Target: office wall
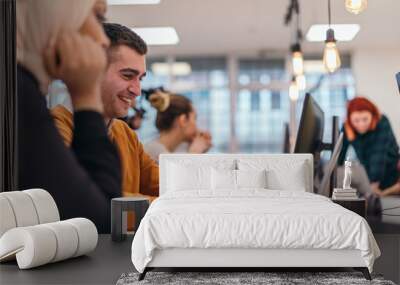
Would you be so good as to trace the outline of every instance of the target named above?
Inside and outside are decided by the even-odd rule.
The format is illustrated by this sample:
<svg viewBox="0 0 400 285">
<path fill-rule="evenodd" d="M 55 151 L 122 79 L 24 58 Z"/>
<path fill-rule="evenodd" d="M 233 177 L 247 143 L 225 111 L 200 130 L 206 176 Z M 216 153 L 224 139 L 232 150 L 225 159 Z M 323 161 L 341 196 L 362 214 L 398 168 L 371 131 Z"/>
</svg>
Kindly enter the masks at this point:
<svg viewBox="0 0 400 285">
<path fill-rule="evenodd" d="M 352 60 L 352 67 L 355 77 L 357 94 L 363 95 L 369 98 L 377 104 L 381 111 L 387 115 L 390 120 L 398 141 L 400 144 L 400 95 L 395 78 L 395 74 L 400 71 L 400 49 L 388 49 L 386 50 L 381 49 L 377 50 L 357 50 L 353 53 Z"/>
</svg>

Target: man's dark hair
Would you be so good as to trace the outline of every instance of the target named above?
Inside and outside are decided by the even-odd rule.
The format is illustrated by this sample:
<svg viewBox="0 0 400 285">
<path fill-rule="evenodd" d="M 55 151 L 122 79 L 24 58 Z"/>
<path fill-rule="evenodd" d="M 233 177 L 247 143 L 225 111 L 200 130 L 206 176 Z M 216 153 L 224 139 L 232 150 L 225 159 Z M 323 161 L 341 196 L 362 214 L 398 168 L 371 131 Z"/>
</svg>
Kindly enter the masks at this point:
<svg viewBox="0 0 400 285">
<path fill-rule="evenodd" d="M 141 55 L 145 55 L 147 52 L 147 45 L 142 38 L 133 31 L 126 27 L 119 24 L 113 23 L 104 23 L 103 26 L 106 34 L 110 40 L 110 50 L 121 45 L 125 45 L 133 49 Z"/>
</svg>

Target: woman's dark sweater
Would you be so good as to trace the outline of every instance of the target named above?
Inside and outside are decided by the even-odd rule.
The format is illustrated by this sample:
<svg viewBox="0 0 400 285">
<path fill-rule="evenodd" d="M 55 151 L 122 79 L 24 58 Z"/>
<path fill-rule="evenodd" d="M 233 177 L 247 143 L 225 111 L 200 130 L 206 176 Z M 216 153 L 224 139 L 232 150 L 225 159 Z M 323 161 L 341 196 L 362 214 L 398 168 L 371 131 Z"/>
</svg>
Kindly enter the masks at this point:
<svg viewBox="0 0 400 285">
<path fill-rule="evenodd" d="M 376 129 L 363 134 L 357 134 L 356 138 L 352 141 L 349 141 L 345 132 L 343 147 L 339 159 L 339 164 L 343 164 L 348 147 L 352 145 L 360 162 L 365 168 L 371 182 L 378 182 L 381 189 L 384 189 L 391 186 L 397 182 L 399 178 L 399 175 L 397 167 L 399 160 L 399 148 L 388 119 L 383 115 L 377 125 Z"/>
<path fill-rule="evenodd" d="M 54 198 L 59 210 L 62 219 L 77 217 L 85 217 L 94 222 L 99 232 L 104 233 L 110 232 L 110 199 L 121 195 L 121 177 L 120 162 L 117 151 L 108 138 L 104 120 L 100 113 L 93 111 L 79 111 L 74 114 L 74 135 L 71 150 L 65 146 L 55 126 L 46 104 L 45 98 L 40 91 L 38 82 L 31 73 L 19 65 L 17 71 L 18 117 L 18 186 L 21 190 L 32 188 L 42 188 L 48 191 Z"/>
</svg>

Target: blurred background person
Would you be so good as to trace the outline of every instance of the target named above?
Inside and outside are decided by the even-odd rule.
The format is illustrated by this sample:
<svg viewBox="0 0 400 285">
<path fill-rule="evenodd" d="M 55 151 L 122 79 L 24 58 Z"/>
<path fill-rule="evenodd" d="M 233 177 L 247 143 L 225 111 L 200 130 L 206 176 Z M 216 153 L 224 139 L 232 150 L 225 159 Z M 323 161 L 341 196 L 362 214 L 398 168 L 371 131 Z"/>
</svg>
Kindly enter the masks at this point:
<svg viewBox="0 0 400 285">
<path fill-rule="evenodd" d="M 145 114 L 145 110 L 143 109 L 139 109 L 134 107 L 133 109 L 135 113 L 134 114 L 133 116 L 127 118 L 127 122 L 130 127 L 134 130 L 137 130 L 141 128 L 142 124 Z"/>
<path fill-rule="evenodd" d="M 181 144 L 188 143 L 187 152 L 190 153 L 204 153 L 208 151 L 212 145 L 211 136 L 208 132 L 198 131 L 196 123 L 196 112 L 190 100 L 184 96 L 176 94 L 172 94 L 159 90 L 149 96 L 148 99 L 150 103 L 157 111 L 156 119 L 155 123 L 156 127 L 159 132 L 159 137 L 144 145 L 146 151 L 152 158 L 158 162 L 159 155 L 163 153 L 172 153 L 177 151 Z"/>
<path fill-rule="evenodd" d="M 110 232 L 110 199 L 119 196 L 121 191 L 121 181 L 120 162 L 117 151 L 108 138 L 103 116 L 103 106 L 100 90 L 100 83 L 106 67 L 106 54 L 104 49 L 108 47 L 110 43 L 102 28 L 102 23 L 106 9 L 105 1 L 86 0 L 54 1 L 34 0 L 36 1 L 19 1 L 17 7 L 17 63 L 18 127 L 18 171 L 19 189 L 42 188 L 48 191 L 53 197 L 58 207 L 62 219 L 77 217 L 84 217 L 93 221 L 100 233 Z M 45 97 L 49 84 L 54 79 L 60 79 L 65 83 L 71 95 L 72 107 L 74 111 L 73 121 L 75 125 L 70 150 L 65 146 L 55 126 L 47 106 Z"/>
<path fill-rule="evenodd" d="M 377 194 L 382 197 L 393 195 L 400 195 L 400 181 L 399 181 L 392 186 L 385 189 L 381 189 L 381 190 L 382 191 Z"/>
<path fill-rule="evenodd" d="M 130 110 L 128 112 L 128 116 L 122 118 L 129 126 L 132 130 L 137 130 L 141 128 L 143 120 L 144 120 L 146 111 L 145 109 L 139 106 L 138 106 L 136 98 L 135 97 L 132 101 Z"/>
<path fill-rule="evenodd" d="M 398 182 L 399 176 L 398 168 L 399 158 L 399 148 L 389 121 L 386 116 L 381 114 L 377 107 L 369 100 L 363 97 L 357 97 L 349 101 L 347 108 L 347 119 L 343 126 L 344 136 L 343 148 L 339 158 L 339 163 L 341 166 L 346 158 L 347 151 L 351 145 L 356 154 L 359 161 L 365 169 L 371 184 L 372 191 L 377 195 L 382 195 L 381 189 L 385 189 L 393 186 Z"/>
<path fill-rule="evenodd" d="M 380 195 L 381 197 L 393 195 L 400 195 L 400 180 L 392 186 L 382 190 L 380 193 Z M 400 73 L 397 73 L 396 76 L 397 80 L 397 84 L 399 88 L 399 92 L 400 90 Z M 398 170 L 400 173 L 400 162 L 399 160 L 398 166 Z"/>
</svg>

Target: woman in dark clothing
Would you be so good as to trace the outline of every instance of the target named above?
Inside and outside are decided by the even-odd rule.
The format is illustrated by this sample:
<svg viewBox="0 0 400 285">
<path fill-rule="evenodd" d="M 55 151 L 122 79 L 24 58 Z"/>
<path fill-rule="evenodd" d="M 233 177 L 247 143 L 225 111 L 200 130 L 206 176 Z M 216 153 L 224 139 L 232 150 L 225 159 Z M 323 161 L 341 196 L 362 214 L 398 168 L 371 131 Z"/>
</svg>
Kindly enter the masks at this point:
<svg viewBox="0 0 400 285">
<path fill-rule="evenodd" d="M 382 194 L 381 190 L 392 186 L 396 184 L 399 178 L 399 174 L 397 168 L 399 161 L 399 148 L 387 117 L 381 114 L 375 105 L 367 99 L 362 97 L 357 97 L 348 103 L 347 119 L 344 125 L 344 139 L 343 148 L 338 163 L 343 164 L 348 147 L 352 145 L 360 162 L 365 168 L 371 183 L 372 190 L 378 195 Z"/>
<path fill-rule="evenodd" d="M 106 127 L 101 113 L 103 109 L 99 84 L 106 65 L 105 47 L 110 43 L 104 33 L 100 22 L 105 11 L 105 1 L 88 0 L 50 1 L 36 0 L 19 2 L 17 6 L 17 56 L 18 66 L 17 71 L 18 115 L 18 151 L 19 189 L 42 188 L 50 192 L 57 204 L 62 218 L 84 217 L 94 221 L 100 233 L 110 232 L 110 198 L 120 196 L 121 190 L 120 162 L 116 149 L 108 139 Z M 71 150 L 65 146 L 54 124 L 46 105 L 45 95 L 49 82 L 55 78 L 63 80 L 69 89 L 74 109 L 74 136 Z"/>
</svg>

